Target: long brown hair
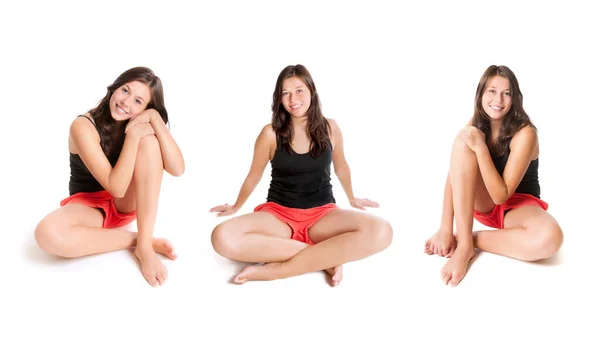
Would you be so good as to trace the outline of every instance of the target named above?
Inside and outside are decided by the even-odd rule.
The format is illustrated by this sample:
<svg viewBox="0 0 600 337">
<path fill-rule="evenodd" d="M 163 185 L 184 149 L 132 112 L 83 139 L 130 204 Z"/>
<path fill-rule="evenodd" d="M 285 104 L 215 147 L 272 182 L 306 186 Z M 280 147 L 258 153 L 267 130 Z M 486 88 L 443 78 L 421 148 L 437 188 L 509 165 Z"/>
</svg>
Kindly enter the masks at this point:
<svg viewBox="0 0 600 337">
<path fill-rule="evenodd" d="M 301 79 L 310 91 L 311 95 L 311 103 L 306 113 L 307 119 L 306 131 L 311 141 L 310 154 L 313 157 L 318 157 L 331 147 L 329 140 L 330 125 L 322 113 L 320 100 L 313 80 L 307 69 L 302 64 L 286 66 L 280 73 L 278 77 L 273 95 L 272 112 L 272 126 L 276 134 L 278 142 L 288 153 L 291 153 L 291 142 L 294 136 L 290 115 L 282 104 L 283 86 L 283 82 L 287 79 L 293 77 L 297 77 Z"/>
<path fill-rule="evenodd" d="M 117 122 L 111 115 L 109 102 L 111 97 L 115 90 L 127 83 L 134 81 L 138 81 L 144 83 L 150 87 L 151 91 L 151 98 L 147 105 L 146 109 L 154 109 L 158 112 L 165 123 L 168 123 L 168 114 L 164 102 L 164 97 L 162 83 L 159 77 L 155 75 L 151 69 L 144 67 L 134 67 L 121 74 L 111 85 L 107 87 L 107 93 L 97 106 L 89 111 L 99 131 L 101 146 L 105 155 L 109 156 L 121 151 L 125 136 L 124 131 L 128 121 L 123 121 Z"/>
<path fill-rule="evenodd" d="M 490 142 L 491 134 L 491 130 L 490 119 L 483 109 L 482 103 L 482 99 L 488 80 L 497 75 L 506 78 L 509 82 L 512 103 L 509 111 L 502 120 L 499 136 L 494 142 L 490 150 L 492 154 L 500 156 L 505 154 L 508 149 L 510 140 L 519 130 L 526 126 L 535 127 L 528 116 L 523 107 L 523 96 L 520 90 L 518 81 L 514 73 L 508 67 L 501 65 L 491 65 L 486 70 L 482 76 L 478 85 L 475 98 L 475 107 L 472 121 L 472 125 L 481 130 L 486 135 L 486 143 Z"/>
</svg>

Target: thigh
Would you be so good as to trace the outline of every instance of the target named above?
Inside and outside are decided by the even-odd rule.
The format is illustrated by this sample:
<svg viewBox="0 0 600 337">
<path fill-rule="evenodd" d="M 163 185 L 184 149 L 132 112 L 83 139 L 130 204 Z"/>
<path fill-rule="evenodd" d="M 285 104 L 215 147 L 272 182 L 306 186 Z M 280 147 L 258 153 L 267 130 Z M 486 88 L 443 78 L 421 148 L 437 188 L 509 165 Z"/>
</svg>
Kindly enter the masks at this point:
<svg viewBox="0 0 600 337">
<path fill-rule="evenodd" d="M 362 212 L 351 210 L 337 209 L 330 212 L 321 219 L 315 224 L 309 228 L 308 233 L 309 237 L 315 244 L 341 234 L 370 228 L 380 222 L 383 223 L 386 221 L 372 214 L 362 211 Z"/>
<path fill-rule="evenodd" d="M 524 206 L 519 208 L 513 209 L 507 212 L 504 218 L 504 229 L 519 227 L 522 227 L 528 230 L 535 231 L 541 231 L 554 230 L 558 229 L 557 221 L 548 212 L 541 208 L 536 206 Z"/>
<path fill-rule="evenodd" d="M 73 226 L 79 225 L 93 227 L 102 228 L 104 217 L 103 213 L 98 209 L 84 205 L 75 203 L 71 203 L 57 209 L 46 216 L 37 227 L 43 227 L 44 230 L 52 230 L 67 229 Z"/>
<path fill-rule="evenodd" d="M 287 224 L 280 220 L 275 216 L 267 212 L 259 211 L 235 217 L 220 224 L 214 230 L 220 232 L 220 234 L 229 237 L 252 233 L 262 234 L 284 238 L 290 238 L 292 234 L 291 228 Z"/>
</svg>

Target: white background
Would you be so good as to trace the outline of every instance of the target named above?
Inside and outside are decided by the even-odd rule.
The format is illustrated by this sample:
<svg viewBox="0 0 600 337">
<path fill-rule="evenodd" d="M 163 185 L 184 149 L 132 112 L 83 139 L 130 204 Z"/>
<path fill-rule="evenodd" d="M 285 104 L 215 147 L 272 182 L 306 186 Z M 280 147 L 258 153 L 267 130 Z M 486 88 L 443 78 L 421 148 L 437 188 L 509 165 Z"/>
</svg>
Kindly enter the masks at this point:
<svg viewBox="0 0 600 337">
<path fill-rule="evenodd" d="M 598 117 L 598 11 L 580 1 L 527 3 L 507 1 L 478 3 L 422 1 L 418 5 L 380 2 L 249 1 L 190 4 L 176 1 L 24 2 L 0 4 L 0 63 L 2 183 L 0 301 L 0 336 L 23 336 L 28 333 L 68 336 L 192 335 L 309 336 L 346 335 L 353 332 L 374 335 L 520 336 L 550 332 L 598 334 L 594 313 L 598 300 L 596 249 L 598 240 Z M 262 126 L 270 122 L 270 106 L 276 78 L 285 65 L 303 63 L 313 75 L 325 114 L 341 125 L 356 196 L 378 200 L 382 208 L 370 211 L 389 219 L 394 229 L 394 243 L 380 254 L 345 266 L 345 278 L 339 288 L 330 288 L 321 272 L 278 281 L 231 285 L 227 281 L 244 266 L 217 256 L 210 245 L 210 232 L 222 220 L 207 212 L 213 206 L 234 201 L 250 166 L 254 141 Z M 73 260 L 54 259 L 38 249 L 33 238 L 34 226 L 68 194 L 68 129 L 73 118 L 95 106 L 118 74 L 139 64 L 153 69 L 163 80 L 171 131 L 185 155 L 187 170 L 181 178 L 164 177 L 155 235 L 172 239 L 181 258 L 165 262 L 170 272 L 168 283 L 156 290 L 146 284 L 129 250 Z M 481 74 L 491 64 L 507 65 L 516 73 L 524 96 L 524 107 L 539 130 L 541 195 L 565 231 L 565 242 L 558 256 L 543 263 L 526 263 L 484 253 L 478 255 L 464 281 L 456 289 L 443 286 L 438 274 L 446 259 L 422 254 L 424 240 L 439 226 L 444 184 L 453 136 L 472 116 L 474 95 Z M 266 198 L 271 169 L 268 165 L 263 179 L 239 214 L 248 212 Z M 339 206 L 349 206 L 335 175 L 334 190 Z"/>
</svg>

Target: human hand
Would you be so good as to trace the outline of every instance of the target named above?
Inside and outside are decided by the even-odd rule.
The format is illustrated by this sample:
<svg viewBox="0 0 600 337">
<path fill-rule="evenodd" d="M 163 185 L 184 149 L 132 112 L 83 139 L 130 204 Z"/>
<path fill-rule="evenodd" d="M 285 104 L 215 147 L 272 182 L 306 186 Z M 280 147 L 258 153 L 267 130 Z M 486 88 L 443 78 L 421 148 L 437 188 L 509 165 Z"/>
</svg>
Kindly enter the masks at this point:
<svg viewBox="0 0 600 337">
<path fill-rule="evenodd" d="M 473 126 L 466 126 L 459 134 L 459 138 L 464 141 L 467 146 L 473 151 L 476 152 L 476 150 L 482 146 L 485 146 L 485 135 L 482 131 L 477 128 Z"/>
<path fill-rule="evenodd" d="M 230 205 L 226 203 L 227 204 L 216 206 L 210 209 L 210 212 L 217 212 L 217 217 L 233 215 L 239 210 L 234 205 Z"/>
<path fill-rule="evenodd" d="M 152 120 L 157 116 L 159 116 L 158 112 L 154 109 L 148 109 L 135 116 L 130 119 L 125 129 L 125 133 L 127 133 L 130 129 L 136 125 L 144 123 L 151 123 Z"/>
<path fill-rule="evenodd" d="M 354 199 L 350 201 L 350 205 L 355 208 L 361 209 L 362 210 L 366 210 L 366 207 L 378 208 L 379 206 L 380 205 L 376 202 L 365 198 L 354 198 Z"/>
</svg>

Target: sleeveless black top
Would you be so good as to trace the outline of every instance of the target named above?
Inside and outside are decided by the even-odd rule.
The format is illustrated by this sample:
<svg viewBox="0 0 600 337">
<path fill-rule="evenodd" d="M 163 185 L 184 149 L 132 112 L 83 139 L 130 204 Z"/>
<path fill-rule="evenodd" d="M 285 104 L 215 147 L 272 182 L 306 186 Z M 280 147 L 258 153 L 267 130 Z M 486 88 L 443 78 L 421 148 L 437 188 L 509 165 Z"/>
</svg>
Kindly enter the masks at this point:
<svg viewBox="0 0 600 337">
<path fill-rule="evenodd" d="M 331 142 L 329 149 L 316 158 L 311 157 L 310 152 L 303 154 L 296 153 L 292 150 L 290 154 L 277 142 L 277 148 L 271 163 L 272 170 L 270 187 L 268 192 L 267 201 L 271 201 L 286 207 L 302 209 L 306 209 L 321 206 L 330 203 L 336 203 L 333 194 L 330 175 L 332 159 Z"/>
<path fill-rule="evenodd" d="M 69 191 L 69 195 L 81 192 L 95 192 L 105 190 L 93 176 L 83 162 L 79 155 L 77 154 L 70 153 L 70 170 Z M 116 151 L 117 152 L 108 157 L 110 163 L 113 168 L 118 159 L 120 152 Z M 97 131 L 99 130 L 93 120 L 84 115 L 80 115 L 77 117 L 85 117 L 95 126 Z"/>
<path fill-rule="evenodd" d="M 536 160 L 531 161 L 521 181 L 515 191 L 515 193 L 523 193 L 532 195 L 540 199 L 540 186 L 538 178 L 538 174 L 539 158 L 534 159 Z M 510 147 L 509 147 L 506 152 L 503 156 L 492 156 L 492 159 L 497 170 L 502 177 L 504 169 L 507 163 L 510 152 Z M 510 145 L 511 139 L 508 145 Z"/>
</svg>

